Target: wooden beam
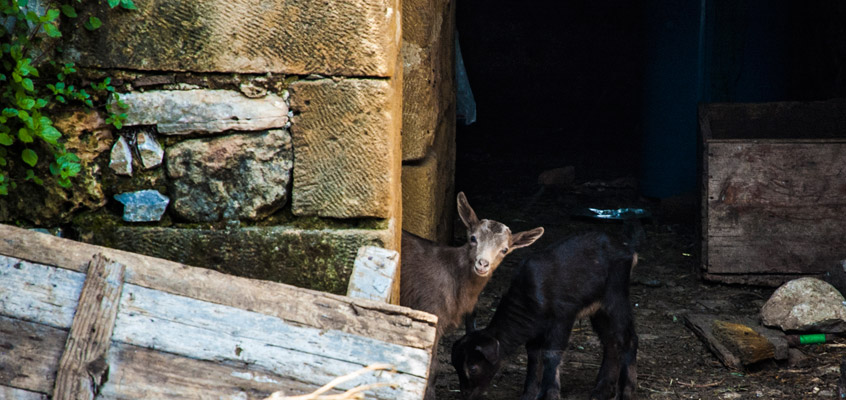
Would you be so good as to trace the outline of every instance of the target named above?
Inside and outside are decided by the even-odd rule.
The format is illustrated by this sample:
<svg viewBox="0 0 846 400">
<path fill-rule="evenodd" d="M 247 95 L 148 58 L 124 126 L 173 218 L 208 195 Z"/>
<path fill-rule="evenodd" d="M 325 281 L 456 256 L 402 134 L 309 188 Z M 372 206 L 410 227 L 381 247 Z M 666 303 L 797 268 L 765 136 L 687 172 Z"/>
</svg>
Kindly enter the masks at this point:
<svg viewBox="0 0 846 400">
<path fill-rule="evenodd" d="M 118 301 L 122 292 L 125 266 L 108 260 L 101 254 L 97 254 L 89 264 L 86 279 L 81 292 L 65 350 L 61 358 L 52 399 L 57 400 L 70 400 L 93 399 L 108 375 L 108 365 L 106 359 L 118 310 Z"/>
<path fill-rule="evenodd" d="M 293 324 L 360 335 L 403 346 L 431 350 L 435 335 L 436 317 L 427 313 L 394 305 L 324 293 L 278 283 L 231 276 L 207 269 L 192 267 L 170 261 L 78 242 L 11 226 L 0 224 L 0 254 L 21 259 L 80 272 L 86 272 L 88 262 L 94 254 L 101 253 L 109 259 L 127 266 L 125 281 L 129 283 L 165 292 L 278 317 Z M 372 320 L 380 320 L 379 329 L 373 329 Z"/>
</svg>

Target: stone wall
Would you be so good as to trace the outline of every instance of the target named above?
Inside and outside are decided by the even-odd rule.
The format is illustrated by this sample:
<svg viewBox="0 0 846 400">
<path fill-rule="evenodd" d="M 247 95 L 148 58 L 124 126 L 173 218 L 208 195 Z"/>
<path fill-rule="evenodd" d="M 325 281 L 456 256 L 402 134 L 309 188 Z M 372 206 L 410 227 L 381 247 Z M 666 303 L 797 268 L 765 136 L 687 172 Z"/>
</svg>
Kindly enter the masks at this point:
<svg viewBox="0 0 846 400">
<path fill-rule="evenodd" d="M 403 228 L 419 236 L 445 243 L 452 238 L 452 223 L 455 213 L 454 179 L 455 165 L 455 136 L 454 27 L 455 1 L 445 0 L 404 0 L 402 17 L 403 29 L 402 53 L 404 70 L 403 99 L 403 138 L 402 142 L 403 160 L 402 174 Z"/>
<path fill-rule="evenodd" d="M 81 240 L 250 277 L 276 280 L 335 293 L 344 293 L 358 247 L 372 245 L 398 250 L 402 213 L 401 185 L 402 71 L 400 61 L 400 0 L 353 0 L 344 2 L 219 0 L 188 2 L 155 0 L 136 3 L 138 11 L 107 12 L 106 7 L 90 5 L 80 11 L 80 16 L 97 15 L 104 21 L 100 31 L 66 31 L 65 61 L 75 62 L 85 77 L 93 80 L 109 75 L 128 108 L 126 126 L 116 131 L 104 123 L 104 112 L 71 112 L 57 124 L 81 158 L 84 170 L 72 190 L 23 185 L 16 195 L 0 200 L 0 222 L 64 227 L 70 235 Z M 152 189 L 168 200 L 162 216 L 148 214 L 154 205 L 114 196 Z M 129 218 L 121 213 L 131 209 L 141 213 Z"/>
</svg>

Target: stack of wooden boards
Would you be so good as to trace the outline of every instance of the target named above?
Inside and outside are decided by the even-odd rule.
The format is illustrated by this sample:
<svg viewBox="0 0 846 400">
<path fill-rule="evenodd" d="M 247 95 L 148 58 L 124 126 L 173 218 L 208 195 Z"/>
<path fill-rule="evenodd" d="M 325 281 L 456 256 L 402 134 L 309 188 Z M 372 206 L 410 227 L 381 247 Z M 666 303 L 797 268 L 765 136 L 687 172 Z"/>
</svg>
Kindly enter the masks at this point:
<svg viewBox="0 0 846 400">
<path fill-rule="evenodd" d="M 422 399 L 435 338 L 435 316 L 385 303 L 328 294 L 276 283 L 241 278 L 141 255 L 68 240 L 0 224 L 0 397 L 7 399 L 76 398 L 220 398 L 259 399 L 282 389 L 289 395 L 309 393 L 333 379 L 377 362 L 395 365 L 397 372 L 362 376 L 339 387 L 340 391 L 379 380 L 398 384 L 376 390 L 367 396 L 382 399 Z"/>
</svg>

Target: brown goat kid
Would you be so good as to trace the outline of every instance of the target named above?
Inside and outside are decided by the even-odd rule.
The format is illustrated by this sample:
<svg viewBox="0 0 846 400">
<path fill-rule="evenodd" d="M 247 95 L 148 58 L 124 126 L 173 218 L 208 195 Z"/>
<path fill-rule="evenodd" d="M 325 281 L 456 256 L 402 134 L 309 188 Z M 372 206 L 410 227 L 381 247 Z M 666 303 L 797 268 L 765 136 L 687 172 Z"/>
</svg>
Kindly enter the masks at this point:
<svg viewBox="0 0 846 400">
<path fill-rule="evenodd" d="M 436 343 L 444 334 L 457 328 L 464 316 L 468 332 L 474 329 L 473 311 L 481 292 L 505 256 L 515 249 L 530 246 L 545 232 L 542 227 L 514 234 L 502 223 L 477 217 L 463 193 L 457 195 L 457 209 L 460 217 L 467 229 L 468 242 L 460 247 L 444 246 L 403 231 L 401 248 L 402 254 L 400 305 L 428 312 L 438 317 Z M 437 345 L 431 364 L 425 400 L 434 400 L 437 365 Z"/>
<path fill-rule="evenodd" d="M 467 229 L 468 242 L 460 247 L 444 246 L 403 231 L 401 248 L 402 260 L 400 305 L 428 312 L 438 317 L 438 337 L 457 328 L 462 318 L 471 314 L 482 290 L 506 255 L 516 249 L 528 246 L 535 242 L 545 232 L 542 227 L 513 234 L 507 226 L 499 222 L 485 219 L 480 220 L 470 206 L 463 192 L 457 195 L 457 209 L 460 217 Z"/>
</svg>

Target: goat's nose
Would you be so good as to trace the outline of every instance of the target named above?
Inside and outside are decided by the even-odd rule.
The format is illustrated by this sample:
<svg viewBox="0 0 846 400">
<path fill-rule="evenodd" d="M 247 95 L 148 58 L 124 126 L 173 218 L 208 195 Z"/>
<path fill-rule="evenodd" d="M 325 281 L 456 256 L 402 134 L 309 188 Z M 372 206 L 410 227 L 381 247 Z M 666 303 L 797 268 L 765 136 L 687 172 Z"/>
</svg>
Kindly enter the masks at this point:
<svg viewBox="0 0 846 400">
<path fill-rule="evenodd" d="M 484 259 L 478 259 L 477 261 L 477 265 L 481 267 L 485 268 L 489 266 L 489 261 L 488 261 Z"/>
</svg>

